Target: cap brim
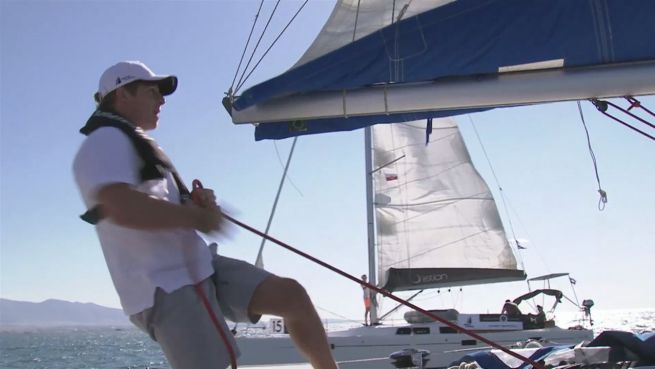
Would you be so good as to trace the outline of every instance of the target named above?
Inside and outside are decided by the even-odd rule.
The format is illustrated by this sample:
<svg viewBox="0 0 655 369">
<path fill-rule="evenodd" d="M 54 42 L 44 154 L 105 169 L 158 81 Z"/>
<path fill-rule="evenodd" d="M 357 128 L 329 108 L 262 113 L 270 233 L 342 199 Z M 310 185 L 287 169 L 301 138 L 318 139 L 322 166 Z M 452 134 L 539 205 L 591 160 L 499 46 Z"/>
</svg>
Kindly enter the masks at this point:
<svg viewBox="0 0 655 369">
<path fill-rule="evenodd" d="M 162 96 L 166 96 L 171 94 L 176 91 L 177 85 L 177 77 L 175 76 L 169 76 L 162 79 L 160 79 L 156 80 L 157 83 L 159 87 L 160 92 Z"/>
</svg>

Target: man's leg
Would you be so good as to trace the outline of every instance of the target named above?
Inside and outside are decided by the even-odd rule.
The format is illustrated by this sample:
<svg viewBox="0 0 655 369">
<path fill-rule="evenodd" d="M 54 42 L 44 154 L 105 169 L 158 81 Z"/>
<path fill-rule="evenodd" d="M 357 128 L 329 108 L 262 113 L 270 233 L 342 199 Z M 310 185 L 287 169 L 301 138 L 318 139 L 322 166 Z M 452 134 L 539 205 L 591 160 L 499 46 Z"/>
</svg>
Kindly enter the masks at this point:
<svg viewBox="0 0 655 369">
<path fill-rule="evenodd" d="M 249 314 L 254 315 L 269 314 L 283 317 L 292 339 L 298 348 L 308 359 L 315 369 L 333 369 L 337 368 L 330 349 L 325 331 L 318 315 L 311 301 L 304 288 L 296 280 L 272 276 L 262 282 L 256 289 L 249 306 Z"/>
<path fill-rule="evenodd" d="M 157 288 L 155 296 L 155 306 L 144 311 L 130 316 L 131 321 L 158 342 L 170 365 L 174 369 L 209 369 L 224 368 L 230 365 L 230 357 L 226 344 L 213 324 L 210 317 L 193 286 L 186 286 L 169 293 Z M 220 323 L 221 329 L 227 333 L 226 337 L 231 348 L 238 354 L 238 348 L 224 320 L 216 300 L 210 298 L 209 302 Z M 214 285 L 208 279 L 202 282 L 203 293 L 207 296 L 212 296 L 215 292 Z"/>
</svg>

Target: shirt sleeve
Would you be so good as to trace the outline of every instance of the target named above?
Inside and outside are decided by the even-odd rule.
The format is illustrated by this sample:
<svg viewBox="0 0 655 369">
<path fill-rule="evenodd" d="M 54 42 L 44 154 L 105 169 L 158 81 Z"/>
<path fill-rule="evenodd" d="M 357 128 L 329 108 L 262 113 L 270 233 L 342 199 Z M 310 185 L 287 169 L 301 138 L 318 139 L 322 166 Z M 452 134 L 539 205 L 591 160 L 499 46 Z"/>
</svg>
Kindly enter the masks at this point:
<svg viewBox="0 0 655 369">
<path fill-rule="evenodd" d="M 100 189 L 108 185 L 118 183 L 124 183 L 137 186 L 140 182 L 139 169 L 142 165 L 142 161 L 129 138 L 118 129 L 111 127 L 102 127 L 90 134 L 83 143 L 78 152 L 73 165 L 74 176 L 81 193 L 88 206 L 97 203 L 97 194 Z"/>
</svg>

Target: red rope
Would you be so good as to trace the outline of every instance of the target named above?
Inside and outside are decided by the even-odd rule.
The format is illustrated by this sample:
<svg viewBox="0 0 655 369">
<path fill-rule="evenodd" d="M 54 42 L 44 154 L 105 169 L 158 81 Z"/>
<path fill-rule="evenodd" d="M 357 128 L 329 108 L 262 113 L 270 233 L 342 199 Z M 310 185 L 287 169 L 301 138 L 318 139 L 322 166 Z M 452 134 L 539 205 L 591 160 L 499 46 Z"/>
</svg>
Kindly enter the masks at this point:
<svg viewBox="0 0 655 369">
<path fill-rule="evenodd" d="M 233 346 L 231 345 L 225 332 L 222 328 L 218 319 L 207 297 L 202 289 L 202 281 L 194 285 L 197 294 L 201 300 L 207 312 L 210 317 L 215 328 L 219 334 L 228 352 L 230 359 L 232 369 L 237 369 L 237 362 L 236 353 Z M 195 204 L 200 205 L 200 201 L 198 198 L 198 193 L 194 190 L 203 188 L 202 183 L 197 179 L 192 180 L 192 200 Z"/>
<path fill-rule="evenodd" d="M 415 305 L 395 296 L 388 292 L 370 284 L 362 281 L 355 277 L 306 253 L 299 250 L 260 231 L 250 226 L 235 219 L 227 214 L 223 213 L 224 217 L 231 222 L 243 228 L 283 247 L 332 271 L 357 283 L 365 286 L 381 294 L 415 310 L 458 331 L 485 343 L 506 353 L 518 359 L 530 364 L 536 369 L 546 369 L 543 365 L 510 350 L 494 342 L 471 331 L 457 325 L 443 318 L 429 312 Z"/>
<path fill-rule="evenodd" d="M 209 301 L 202 288 L 202 282 L 194 285 L 197 294 L 200 298 L 211 319 L 214 326 L 218 332 L 227 349 L 230 359 L 232 369 L 237 369 L 237 361 L 236 354 L 232 345 L 231 345 L 225 332 L 220 325 L 219 321 L 211 306 Z"/>
</svg>

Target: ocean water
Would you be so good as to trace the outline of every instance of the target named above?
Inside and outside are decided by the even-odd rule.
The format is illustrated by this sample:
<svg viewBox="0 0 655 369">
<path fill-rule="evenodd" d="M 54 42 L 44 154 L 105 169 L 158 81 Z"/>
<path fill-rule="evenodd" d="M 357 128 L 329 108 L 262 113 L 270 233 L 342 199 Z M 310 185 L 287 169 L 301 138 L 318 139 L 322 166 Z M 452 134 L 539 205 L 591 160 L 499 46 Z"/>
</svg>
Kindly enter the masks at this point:
<svg viewBox="0 0 655 369">
<path fill-rule="evenodd" d="M 129 327 L 122 328 L 102 327 L 55 327 L 51 328 L 16 328 L 0 331 L 0 369 L 68 369 L 79 368 L 90 369 L 129 368 L 133 369 L 142 368 L 169 368 L 163 354 L 156 343 L 151 340 L 147 335 L 135 328 Z"/>
<path fill-rule="evenodd" d="M 120 369 L 170 368 L 157 344 L 141 331 L 131 327 L 95 327 L 15 328 L 0 327 L 0 369 Z M 619 310 L 597 311 L 593 313 L 595 334 L 608 330 L 624 330 L 640 333 L 646 331 L 655 331 L 655 309 L 641 309 L 639 310 Z M 556 318 L 559 325 L 563 327 L 575 325 L 577 314 L 569 313 L 560 313 Z M 339 327 L 330 325 L 334 329 Z"/>
</svg>

